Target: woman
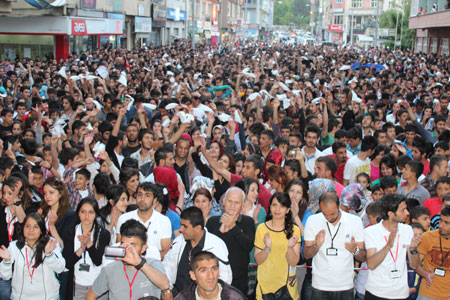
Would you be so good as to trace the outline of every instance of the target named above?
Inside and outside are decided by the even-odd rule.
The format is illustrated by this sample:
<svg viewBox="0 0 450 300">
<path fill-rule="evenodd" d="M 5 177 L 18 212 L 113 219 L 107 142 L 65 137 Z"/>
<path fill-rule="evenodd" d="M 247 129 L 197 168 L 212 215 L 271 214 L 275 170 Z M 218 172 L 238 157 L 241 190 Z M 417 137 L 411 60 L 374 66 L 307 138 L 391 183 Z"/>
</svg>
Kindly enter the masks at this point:
<svg viewBox="0 0 450 300">
<path fill-rule="evenodd" d="M 155 135 L 154 138 L 155 141 L 163 139 L 162 128 L 162 123 L 160 119 L 156 119 L 153 121 L 152 128 L 152 129 Z"/>
<path fill-rule="evenodd" d="M 97 222 L 97 218 L 100 214 L 97 201 L 93 198 L 87 197 L 81 200 L 77 207 L 76 213 L 79 219 L 79 224 L 76 225 L 74 235 L 65 241 L 63 253 L 67 260 L 66 268 L 69 268 L 69 287 L 72 282 L 75 284 L 68 290 L 73 292 L 73 299 L 80 300 L 85 299 L 87 292 L 99 274 L 102 268 L 102 259 L 105 247 L 110 243 L 110 233 Z M 72 294 L 68 293 L 66 299 L 70 299 Z"/>
<path fill-rule="evenodd" d="M 170 202 L 169 193 L 164 183 L 155 183 L 158 188 L 158 194 L 153 196 L 156 198 L 153 203 L 153 207 L 155 210 L 168 217 L 171 223 L 172 227 L 172 240 L 176 238 L 180 234 L 179 230 L 181 226 L 180 221 L 180 216 L 176 212 L 169 208 Z"/>
<path fill-rule="evenodd" d="M 42 215 L 46 223 L 47 230 L 51 236 L 58 241 L 60 247 L 64 247 L 64 240 L 73 235 L 76 222 L 76 215 L 74 211 L 70 209 L 70 207 L 67 190 L 64 184 L 56 178 L 47 178 L 43 185 L 44 196 L 44 200 L 41 204 Z M 64 271 L 59 275 L 60 283 L 60 296 L 61 300 L 65 300 L 67 284 L 69 273 L 68 271 Z"/>
<path fill-rule="evenodd" d="M 107 199 L 107 205 L 100 210 L 100 214 L 102 223 L 102 226 L 106 228 L 110 233 L 110 245 L 116 243 L 118 233 L 115 229 L 118 220 L 121 215 L 126 212 L 128 205 L 128 195 L 126 189 L 121 185 L 111 185 L 108 189 L 105 195 Z"/>
<path fill-rule="evenodd" d="M 370 178 L 372 182 L 380 178 L 380 162 L 382 157 L 386 154 L 388 150 L 384 146 L 380 145 L 376 148 L 376 149 L 374 153 L 370 158 L 371 162 L 371 171 Z"/>
<path fill-rule="evenodd" d="M 392 176 L 397 177 L 397 170 L 395 158 L 392 154 L 386 154 L 381 158 L 380 163 L 380 178 L 374 181 L 373 180 L 372 187 L 380 183 L 381 178 L 385 177 L 386 176 Z M 400 183 L 400 179 L 398 177 L 397 180 L 398 184 Z"/>
<path fill-rule="evenodd" d="M 245 160 L 245 156 L 243 154 L 237 153 L 233 155 L 233 156 L 235 163 L 235 174 L 241 176 L 242 176 L 242 171 L 244 164 Z"/>
<path fill-rule="evenodd" d="M 12 278 L 12 290 L 11 299 L 36 299 L 51 300 L 59 298 L 58 292 L 60 285 L 58 280 L 55 275 L 64 271 L 65 265 L 65 260 L 61 254 L 60 249 L 56 240 L 49 237 L 43 218 L 38 213 L 32 213 L 24 219 L 24 227 L 17 241 L 13 241 L 7 249 L 3 244 L 0 250 L 0 256 L 3 260 L 0 264 L 0 276 L 7 280 Z"/>
<path fill-rule="evenodd" d="M 292 203 L 291 208 L 291 212 L 294 223 L 300 228 L 303 237 L 304 231 L 304 227 L 308 218 L 313 214 L 308 208 L 308 201 L 307 196 L 306 189 L 302 181 L 298 180 L 293 180 L 286 186 L 285 190 L 288 194 L 290 198 Z"/>
<path fill-rule="evenodd" d="M 281 166 L 279 165 L 272 165 L 266 172 L 267 182 L 270 186 L 269 190 L 272 190 L 272 193 L 279 192 L 283 192 L 289 181 L 288 177 Z"/>
<path fill-rule="evenodd" d="M 208 190 L 203 188 L 200 188 L 195 191 L 193 198 L 193 205 L 201 209 L 202 211 L 205 223 L 206 224 L 210 216 L 210 211 L 212 206 L 212 202 L 213 200 L 211 194 Z"/>
<path fill-rule="evenodd" d="M 136 209 L 137 207 L 135 196 L 136 191 L 139 184 L 139 172 L 137 169 L 127 168 L 123 168 L 120 173 L 119 179 L 122 186 L 124 186 L 129 196 L 128 205 L 127 211 L 131 211 Z"/>
<path fill-rule="evenodd" d="M 270 209 L 265 222 L 259 225 L 256 231 L 255 240 L 255 259 L 258 266 L 257 274 L 258 284 L 256 290 L 256 298 L 259 300 L 263 299 L 264 294 L 276 293 L 278 290 L 283 294 L 289 293 L 294 300 L 299 298 L 298 291 L 295 284 L 291 284 L 295 279 L 295 269 L 300 258 L 301 235 L 300 230 L 293 222 L 290 211 L 291 201 L 287 193 L 275 193 L 270 200 Z"/>
</svg>

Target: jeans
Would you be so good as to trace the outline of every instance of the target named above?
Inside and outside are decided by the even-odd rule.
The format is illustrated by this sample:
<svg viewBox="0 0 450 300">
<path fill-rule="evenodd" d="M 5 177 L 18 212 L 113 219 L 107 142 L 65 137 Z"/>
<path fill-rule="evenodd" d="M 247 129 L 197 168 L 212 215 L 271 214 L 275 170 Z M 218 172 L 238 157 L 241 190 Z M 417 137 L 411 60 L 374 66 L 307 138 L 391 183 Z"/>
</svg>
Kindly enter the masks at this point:
<svg viewBox="0 0 450 300">
<path fill-rule="evenodd" d="M 11 294 L 11 279 L 7 280 L 0 279 L 0 300 L 10 300 Z"/>
<path fill-rule="evenodd" d="M 364 299 L 367 300 L 384 300 L 387 298 L 382 298 L 374 295 L 367 291 L 366 291 Z M 396 298 L 399 299 L 403 299 L 401 298 Z M 405 300 L 408 299 L 407 297 Z"/>
<path fill-rule="evenodd" d="M 300 299 L 305 300 L 312 300 L 312 280 L 311 276 L 306 276 L 303 282 Z"/>
<path fill-rule="evenodd" d="M 60 291 L 60 300 L 65 300 L 68 292 L 73 293 L 73 291 L 72 290 L 68 291 L 68 283 L 69 271 L 66 271 L 59 274 L 60 286 L 59 293 Z"/>
<path fill-rule="evenodd" d="M 312 298 L 315 300 L 353 300 L 354 298 L 354 290 L 353 288 L 348 290 L 340 291 L 324 291 L 313 288 L 312 289 Z"/>
</svg>

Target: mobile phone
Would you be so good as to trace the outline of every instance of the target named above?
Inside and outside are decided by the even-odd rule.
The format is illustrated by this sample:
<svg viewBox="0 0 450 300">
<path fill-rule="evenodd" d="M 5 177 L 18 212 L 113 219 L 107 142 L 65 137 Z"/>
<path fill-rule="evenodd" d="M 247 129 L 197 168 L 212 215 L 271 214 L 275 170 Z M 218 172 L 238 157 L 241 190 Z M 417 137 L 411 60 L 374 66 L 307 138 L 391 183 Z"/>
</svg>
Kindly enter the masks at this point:
<svg viewBox="0 0 450 300">
<path fill-rule="evenodd" d="M 126 249 L 122 247 L 114 246 L 106 246 L 104 251 L 105 257 L 118 258 L 124 258 L 125 256 Z"/>
</svg>

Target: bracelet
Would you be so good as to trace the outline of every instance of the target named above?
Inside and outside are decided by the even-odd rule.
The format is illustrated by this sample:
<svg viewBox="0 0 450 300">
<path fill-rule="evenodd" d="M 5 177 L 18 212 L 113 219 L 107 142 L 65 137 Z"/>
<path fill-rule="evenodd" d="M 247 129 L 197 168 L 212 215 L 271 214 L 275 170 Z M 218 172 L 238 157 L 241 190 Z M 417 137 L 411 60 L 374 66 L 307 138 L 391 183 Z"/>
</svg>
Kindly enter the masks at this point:
<svg viewBox="0 0 450 300">
<path fill-rule="evenodd" d="M 270 254 L 271 253 L 271 249 L 267 250 L 269 249 L 265 246 L 263 251 L 265 252 L 263 253 Z"/>
<path fill-rule="evenodd" d="M 162 290 L 161 291 L 161 295 L 171 294 L 172 292 L 173 291 L 169 288 L 166 289 Z"/>
<path fill-rule="evenodd" d="M 414 250 L 413 251 L 410 247 L 409 250 L 409 251 L 411 255 L 415 255 L 419 253 L 418 252 L 417 248 Z"/>
</svg>

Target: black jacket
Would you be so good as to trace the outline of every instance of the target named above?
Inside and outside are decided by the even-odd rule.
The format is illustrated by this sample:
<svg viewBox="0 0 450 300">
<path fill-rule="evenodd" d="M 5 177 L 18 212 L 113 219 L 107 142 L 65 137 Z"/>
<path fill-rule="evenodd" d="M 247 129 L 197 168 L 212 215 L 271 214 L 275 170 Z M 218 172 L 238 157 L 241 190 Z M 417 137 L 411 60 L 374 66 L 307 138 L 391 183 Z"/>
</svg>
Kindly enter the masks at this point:
<svg viewBox="0 0 450 300">
<path fill-rule="evenodd" d="M 245 300 L 246 298 L 240 291 L 232 286 L 227 284 L 219 279 L 219 283 L 222 287 L 222 289 L 220 297 L 221 300 Z M 197 289 L 197 285 L 194 281 L 189 288 L 187 288 L 181 291 L 174 299 L 175 300 L 194 300 L 196 299 L 195 295 L 196 287 Z"/>
</svg>

